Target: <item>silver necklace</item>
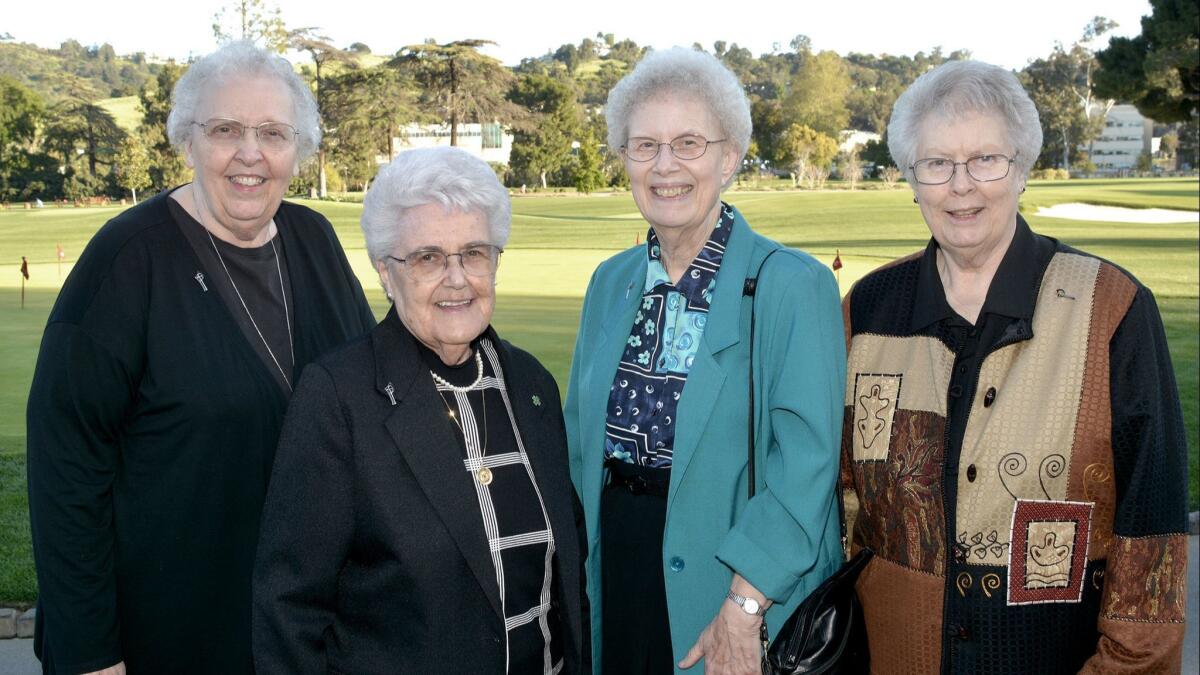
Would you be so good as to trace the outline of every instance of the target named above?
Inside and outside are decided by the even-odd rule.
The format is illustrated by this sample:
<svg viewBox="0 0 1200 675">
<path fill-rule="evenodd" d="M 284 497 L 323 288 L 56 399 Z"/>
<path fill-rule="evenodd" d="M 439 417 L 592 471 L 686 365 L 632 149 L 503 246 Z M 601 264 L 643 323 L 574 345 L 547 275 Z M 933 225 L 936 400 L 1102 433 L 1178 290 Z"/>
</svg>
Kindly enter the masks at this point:
<svg viewBox="0 0 1200 675">
<path fill-rule="evenodd" d="M 280 364 L 273 351 L 267 342 L 233 279 L 209 229 L 201 221 L 202 225 L 236 295 L 261 341 L 277 368 L 287 387 L 289 392 L 293 391 L 290 381 Z M 272 237 L 270 243 L 274 254 L 281 291 L 285 316 L 285 323 L 288 329 L 289 347 L 293 370 L 295 366 L 294 355 L 294 344 L 286 296 L 278 253 Z"/>
<path fill-rule="evenodd" d="M 474 354 L 477 367 L 477 376 L 474 382 L 466 386 L 458 386 L 454 385 L 431 370 L 429 372 L 436 383 L 442 387 L 457 393 L 462 393 L 470 391 L 476 387 L 481 381 L 483 377 L 483 361 L 479 350 L 477 349 Z"/>
</svg>

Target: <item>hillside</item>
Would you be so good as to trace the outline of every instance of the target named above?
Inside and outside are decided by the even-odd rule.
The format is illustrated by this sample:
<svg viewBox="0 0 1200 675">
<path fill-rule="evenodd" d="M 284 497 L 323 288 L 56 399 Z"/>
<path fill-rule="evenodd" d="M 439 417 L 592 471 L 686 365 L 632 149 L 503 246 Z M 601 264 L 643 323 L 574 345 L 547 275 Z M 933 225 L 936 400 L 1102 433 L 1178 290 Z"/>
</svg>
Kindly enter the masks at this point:
<svg viewBox="0 0 1200 675">
<path fill-rule="evenodd" d="M 160 66 L 147 61 L 143 53 L 119 57 L 109 44 L 85 47 L 75 40 L 68 40 L 57 49 L 46 49 L 32 44 L 6 41 L 0 42 L 0 76 L 8 76 L 31 88 L 46 100 L 51 101 L 73 96 L 90 99 L 134 96 L 146 81 L 157 73 Z"/>
</svg>

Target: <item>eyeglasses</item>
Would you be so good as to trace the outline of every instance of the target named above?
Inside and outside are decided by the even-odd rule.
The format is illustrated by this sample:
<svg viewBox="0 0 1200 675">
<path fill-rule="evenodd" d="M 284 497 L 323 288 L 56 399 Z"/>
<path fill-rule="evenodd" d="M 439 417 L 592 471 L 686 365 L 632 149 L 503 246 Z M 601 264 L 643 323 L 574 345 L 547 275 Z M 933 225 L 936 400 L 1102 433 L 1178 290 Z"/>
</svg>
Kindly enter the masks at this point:
<svg viewBox="0 0 1200 675">
<path fill-rule="evenodd" d="M 1011 158 L 1002 154 L 985 154 L 971 157 L 962 163 L 945 158 L 928 158 L 919 160 L 909 167 L 918 183 L 925 185 L 937 185 L 944 184 L 952 180 L 958 166 L 962 165 L 971 178 L 979 182 L 989 182 L 1006 178 L 1017 156 Z"/>
<path fill-rule="evenodd" d="M 724 142 L 728 139 L 708 140 L 699 135 L 682 135 L 666 143 L 645 137 L 632 137 L 621 149 L 625 156 L 634 161 L 643 162 L 655 159 L 659 154 L 662 145 L 669 146 L 672 153 L 677 159 L 688 160 L 696 159 L 704 155 L 709 144 Z"/>
<path fill-rule="evenodd" d="M 300 132 L 294 127 L 284 122 L 265 122 L 255 126 L 248 126 L 238 121 L 224 118 L 213 118 L 203 123 L 193 122 L 197 126 L 201 127 L 206 137 L 214 143 L 226 145 L 238 142 L 243 136 L 247 129 L 253 129 L 261 146 L 273 150 L 281 150 L 289 148 L 294 144 Z"/>
<path fill-rule="evenodd" d="M 436 248 L 419 249 L 402 258 L 389 255 L 384 257 L 405 265 L 410 276 L 418 281 L 431 281 L 441 278 L 448 268 L 450 258 L 457 256 L 465 273 L 470 276 L 485 277 L 495 274 L 503 249 L 493 245 L 482 244 L 468 247 L 457 253 L 448 253 Z"/>
</svg>

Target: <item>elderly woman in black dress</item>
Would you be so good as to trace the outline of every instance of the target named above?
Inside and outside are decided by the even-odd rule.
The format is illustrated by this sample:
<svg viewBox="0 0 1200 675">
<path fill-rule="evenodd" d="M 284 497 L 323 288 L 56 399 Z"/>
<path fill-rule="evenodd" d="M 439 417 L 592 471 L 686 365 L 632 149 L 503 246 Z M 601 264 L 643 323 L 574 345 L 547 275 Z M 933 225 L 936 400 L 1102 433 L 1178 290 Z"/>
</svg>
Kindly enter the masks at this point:
<svg viewBox="0 0 1200 675">
<path fill-rule="evenodd" d="M 167 132 L 195 172 L 192 182 L 122 213 L 97 232 L 66 281 L 45 330 L 28 405 L 28 471 L 33 543 L 40 589 L 35 646 L 46 673 L 250 673 L 250 580 L 260 515 L 279 432 L 294 380 L 318 354 L 368 331 L 374 322 L 362 291 L 327 220 L 309 209 L 280 201 L 300 163 L 314 152 L 322 134 L 312 93 L 284 59 L 245 43 L 233 43 L 191 65 L 176 87 Z"/>
<path fill-rule="evenodd" d="M 565 435 L 556 381 L 531 355 L 501 340 L 490 326 L 495 300 L 495 274 L 512 219 L 508 195 L 486 163 L 454 147 L 407 151 L 380 172 L 365 202 L 362 223 L 369 253 L 394 308 L 369 336 L 319 361 L 304 374 L 285 424 L 265 511 L 255 576 L 254 636 L 259 673 L 580 673 L 584 668 L 579 514 L 567 467 Z"/>
</svg>

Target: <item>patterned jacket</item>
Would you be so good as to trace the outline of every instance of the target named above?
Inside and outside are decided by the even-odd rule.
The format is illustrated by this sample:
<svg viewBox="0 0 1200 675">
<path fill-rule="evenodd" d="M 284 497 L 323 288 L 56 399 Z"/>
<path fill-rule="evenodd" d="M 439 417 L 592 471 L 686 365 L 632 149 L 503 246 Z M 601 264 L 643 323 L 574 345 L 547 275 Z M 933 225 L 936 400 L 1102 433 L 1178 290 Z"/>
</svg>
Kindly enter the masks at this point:
<svg viewBox="0 0 1200 675">
<path fill-rule="evenodd" d="M 1014 318 L 994 344 L 985 346 L 974 373 L 956 367 L 955 341 L 938 321 L 922 325 L 920 302 L 935 281 L 936 244 L 875 271 L 856 284 L 842 304 L 849 347 L 841 469 L 854 548 L 868 546 L 878 553 L 857 583 L 866 618 L 875 673 L 954 673 L 1179 672 L 1186 603 L 1186 443 L 1179 401 L 1160 316 L 1151 292 L 1119 267 L 1031 232 L 1023 220 L 993 285 L 1018 263 L 1037 272 L 1024 297 L 1027 318 Z M 969 396 L 964 430 L 948 428 L 948 394 Z"/>
</svg>

